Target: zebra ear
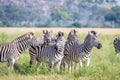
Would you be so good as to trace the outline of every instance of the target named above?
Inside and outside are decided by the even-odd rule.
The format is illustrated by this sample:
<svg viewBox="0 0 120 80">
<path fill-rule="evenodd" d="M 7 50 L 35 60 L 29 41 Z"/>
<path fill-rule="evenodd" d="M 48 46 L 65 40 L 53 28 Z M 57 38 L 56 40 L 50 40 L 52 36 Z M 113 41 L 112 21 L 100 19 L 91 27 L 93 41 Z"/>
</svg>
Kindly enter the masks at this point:
<svg viewBox="0 0 120 80">
<path fill-rule="evenodd" d="M 73 35 L 74 34 L 74 30 L 72 30 L 69 32 Z"/>
<path fill-rule="evenodd" d="M 75 30 L 74 28 L 74 34 L 78 35 L 78 30 Z"/>
<path fill-rule="evenodd" d="M 43 34 L 47 33 L 45 32 L 47 31 L 43 30 Z"/>
<path fill-rule="evenodd" d="M 97 32 L 93 30 L 91 31 L 90 32 L 94 35 L 98 34 L 97 33 Z"/>
<path fill-rule="evenodd" d="M 93 36 L 93 32 L 92 34 L 90 30 L 88 33 L 88 34 L 92 36 Z"/>
</svg>

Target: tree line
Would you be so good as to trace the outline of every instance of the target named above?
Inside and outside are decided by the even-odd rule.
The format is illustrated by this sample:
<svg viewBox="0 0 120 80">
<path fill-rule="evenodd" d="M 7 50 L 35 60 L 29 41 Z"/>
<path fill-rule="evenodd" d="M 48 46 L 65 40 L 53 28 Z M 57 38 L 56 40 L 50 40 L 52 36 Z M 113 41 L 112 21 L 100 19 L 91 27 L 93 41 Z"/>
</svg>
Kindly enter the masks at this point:
<svg viewBox="0 0 120 80">
<path fill-rule="evenodd" d="M 21 1 L 13 0 L 1 0 L 0 5 L 0 26 L 5 27 L 27 27 L 104 27 L 102 28 L 109 27 L 120 27 L 120 6 L 118 5 L 116 5 L 116 0 L 19 0 Z"/>
</svg>

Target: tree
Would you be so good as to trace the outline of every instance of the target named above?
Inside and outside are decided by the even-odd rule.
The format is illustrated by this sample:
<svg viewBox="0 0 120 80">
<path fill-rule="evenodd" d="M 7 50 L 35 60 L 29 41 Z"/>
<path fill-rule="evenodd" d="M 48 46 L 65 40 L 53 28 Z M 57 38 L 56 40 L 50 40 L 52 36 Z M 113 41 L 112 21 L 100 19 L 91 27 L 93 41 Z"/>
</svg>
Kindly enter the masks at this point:
<svg viewBox="0 0 120 80">
<path fill-rule="evenodd" d="M 115 24 L 119 24 L 120 26 L 120 6 L 118 6 L 111 8 L 111 10 L 105 15 L 105 19 L 106 21 L 110 21 L 113 28 Z"/>
</svg>

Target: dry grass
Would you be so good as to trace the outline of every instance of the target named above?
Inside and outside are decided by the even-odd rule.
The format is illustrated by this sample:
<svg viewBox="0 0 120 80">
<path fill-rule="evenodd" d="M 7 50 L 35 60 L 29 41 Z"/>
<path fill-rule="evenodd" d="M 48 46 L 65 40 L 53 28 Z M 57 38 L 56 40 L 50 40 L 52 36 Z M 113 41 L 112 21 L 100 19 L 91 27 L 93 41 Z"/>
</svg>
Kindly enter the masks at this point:
<svg viewBox="0 0 120 80">
<path fill-rule="evenodd" d="M 1 76 L 0 80 L 9 80 L 7 79 L 12 80 L 49 80 L 47 79 L 52 80 L 71 80 L 65 76 L 57 75 L 47 75 L 49 76 L 41 75 L 9 75 L 7 76 Z"/>
<path fill-rule="evenodd" d="M 115 34 L 120 32 L 120 29 L 114 28 L 0 28 L 0 33 L 4 33 L 2 32 L 9 33 L 17 33 L 15 32 L 19 33 L 23 33 L 32 31 L 33 32 L 42 32 L 42 30 L 47 30 L 45 29 L 51 30 L 55 33 L 61 31 L 66 32 L 64 33 L 68 33 L 70 30 L 75 29 L 79 31 L 79 33 L 87 33 L 89 31 L 94 30 L 98 32 L 98 33 L 109 34 Z"/>
</svg>

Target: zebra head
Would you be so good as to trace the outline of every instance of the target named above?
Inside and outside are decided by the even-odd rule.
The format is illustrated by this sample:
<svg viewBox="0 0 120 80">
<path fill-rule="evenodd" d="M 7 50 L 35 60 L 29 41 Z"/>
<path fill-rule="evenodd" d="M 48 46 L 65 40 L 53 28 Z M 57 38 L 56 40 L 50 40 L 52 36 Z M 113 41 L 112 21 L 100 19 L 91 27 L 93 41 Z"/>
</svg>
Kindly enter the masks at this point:
<svg viewBox="0 0 120 80">
<path fill-rule="evenodd" d="M 64 36 L 64 33 L 62 32 L 58 32 L 58 35 L 56 37 L 56 49 L 60 54 L 62 52 L 63 54 L 65 42 Z"/>
<path fill-rule="evenodd" d="M 28 32 L 27 34 L 26 32 L 26 37 L 30 38 L 31 40 L 34 36 L 34 33 L 32 32 Z"/>
<path fill-rule="evenodd" d="M 43 44 L 43 39 L 42 39 L 38 37 L 34 36 L 32 39 L 31 47 L 32 46 L 38 46 L 42 44 Z"/>
<path fill-rule="evenodd" d="M 29 32 L 27 33 L 26 34 L 26 39 L 28 39 L 29 45 L 35 45 L 36 44 L 35 37 L 33 32 Z"/>
<path fill-rule="evenodd" d="M 120 40 L 119 36 L 118 38 L 117 36 L 114 40 L 114 43 L 112 44 L 118 44 Z"/>
<path fill-rule="evenodd" d="M 51 39 L 51 35 L 52 31 L 44 30 L 43 29 L 44 38 L 44 42 L 45 44 L 49 44 L 50 43 L 52 38 Z"/>
<path fill-rule="evenodd" d="M 98 48 L 99 50 L 102 46 L 102 44 L 100 42 L 96 32 L 94 31 L 90 31 L 88 34 L 88 35 L 85 40 L 86 43 L 87 41 L 90 46 L 94 46 Z"/>
<path fill-rule="evenodd" d="M 69 32 L 67 40 L 69 41 L 78 40 L 78 33 L 75 29 L 73 30 L 72 30 Z"/>
</svg>

